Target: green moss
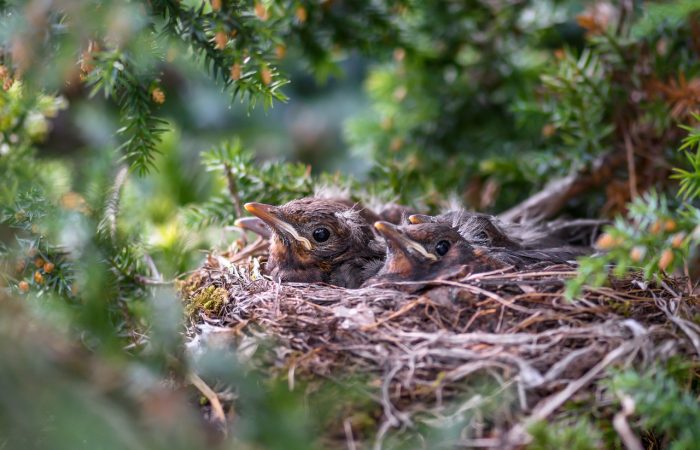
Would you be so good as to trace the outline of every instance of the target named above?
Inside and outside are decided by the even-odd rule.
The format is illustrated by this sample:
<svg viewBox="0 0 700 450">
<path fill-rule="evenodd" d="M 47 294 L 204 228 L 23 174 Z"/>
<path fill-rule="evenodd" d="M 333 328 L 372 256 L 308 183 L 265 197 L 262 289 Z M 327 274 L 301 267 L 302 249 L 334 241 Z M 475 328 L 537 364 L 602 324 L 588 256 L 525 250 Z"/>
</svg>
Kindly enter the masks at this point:
<svg viewBox="0 0 700 450">
<path fill-rule="evenodd" d="M 221 310 L 228 298 L 228 292 L 222 288 L 211 285 L 201 290 L 198 294 L 196 294 L 190 298 L 185 306 L 185 315 L 190 316 L 201 310 L 211 313 L 215 313 Z"/>
<path fill-rule="evenodd" d="M 533 441 L 527 446 L 527 450 L 550 450 L 559 449 L 580 450 L 597 449 L 602 447 L 602 440 L 601 433 L 586 420 L 582 419 L 571 425 L 553 424 L 545 422 L 539 422 L 530 427 L 529 431 L 533 437 Z"/>
</svg>

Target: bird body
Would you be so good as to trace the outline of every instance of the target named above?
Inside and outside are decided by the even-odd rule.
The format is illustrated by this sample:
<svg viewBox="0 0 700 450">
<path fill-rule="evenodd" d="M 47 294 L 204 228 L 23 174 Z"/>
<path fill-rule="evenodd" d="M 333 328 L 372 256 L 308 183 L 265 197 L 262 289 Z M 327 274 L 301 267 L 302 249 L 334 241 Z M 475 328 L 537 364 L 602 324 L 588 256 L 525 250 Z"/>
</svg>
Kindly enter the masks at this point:
<svg viewBox="0 0 700 450">
<path fill-rule="evenodd" d="M 378 219 L 377 215 L 349 201 L 341 199 L 322 199 L 310 197 L 292 201 L 280 206 L 275 206 L 249 202 L 244 207 L 268 226 L 271 232 L 267 270 L 273 278 L 281 281 L 304 282 L 323 282 L 343 287 L 354 288 L 358 287 L 381 267 L 385 253 L 384 246 L 374 233 L 372 223 Z"/>
</svg>

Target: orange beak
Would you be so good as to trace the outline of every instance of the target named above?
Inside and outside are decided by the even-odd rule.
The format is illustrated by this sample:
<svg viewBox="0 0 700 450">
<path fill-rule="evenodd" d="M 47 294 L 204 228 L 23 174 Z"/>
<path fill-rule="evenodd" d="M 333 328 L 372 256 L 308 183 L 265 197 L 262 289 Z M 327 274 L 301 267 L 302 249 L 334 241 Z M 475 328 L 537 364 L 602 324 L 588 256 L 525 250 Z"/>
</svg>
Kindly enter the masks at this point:
<svg viewBox="0 0 700 450">
<path fill-rule="evenodd" d="M 403 252 L 407 253 L 409 252 L 416 253 L 427 259 L 433 260 L 437 260 L 436 256 L 429 252 L 419 243 L 410 238 L 400 229 L 394 225 L 388 222 L 381 221 L 374 224 L 375 228 L 387 241 L 391 241 L 399 247 Z"/>
<path fill-rule="evenodd" d="M 311 250 L 312 246 L 310 241 L 306 238 L 300 235 L 293 225 L 283 220 L 279 216 L 278 207 L 260 203 L 247 203 L 243 206 L 246 210 L 261 220 L 274 229 L 291 237 L 302 245 L 307 250 Z"/>
<path fill-rule="evenodd" d="M 428 215 L 420 214 L 409 215 L 408 219 L 411 224 L 418 224 L 429 223 L 433 222 L 433 217 Z"/>
</svg>

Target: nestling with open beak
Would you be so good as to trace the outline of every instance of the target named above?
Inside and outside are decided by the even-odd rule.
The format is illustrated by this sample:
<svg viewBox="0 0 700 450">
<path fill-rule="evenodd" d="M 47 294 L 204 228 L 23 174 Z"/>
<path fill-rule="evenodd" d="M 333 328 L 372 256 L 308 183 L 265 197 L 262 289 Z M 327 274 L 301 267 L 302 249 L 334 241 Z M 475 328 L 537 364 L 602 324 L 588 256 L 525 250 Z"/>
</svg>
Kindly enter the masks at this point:
<svg viewBox="0 0 700 450">
<path fill-rule="evenodd" d="M 380 220 L 387 221 L 394 224 L 399 224 L 405 221 L 409 215 L 415 213 L 415 209 L 392 203 L 386 204 L 381 207 L 380 211 L 377 215 L 370 209 L 363 208 L 357 203 L 345 198 L 327 198 L 330 200 L 341 203 L 347 206 L 362 210 L 361 215 L 371 224 Z M 269 227 L 259 217 L 245 217 L 237 219 L 234 223 L 237 227 L 255 234 L 265 239 L 269 239 L 271 235 Z"/>
<path fill-rule="evenodd" d="M 234 225 L 246 231 L 249 231 L 265 239 L 269 239 L 271 236 L 270 230 L 264 221 L 263 221 L 257 217 L 243 217 L 245 218 L 240 218 L 235 221 Z"/>
<path fill-rule="evenodd" d="M 383 263 L 385 252 L 384 245 L 376 236 L 371 225 L 376 215 L 354 204 L 331 199 L 303 198 L 280 206 L 274 206 L 257 203 L 246 203 L 245 209 L 263 221 L 271 230 L 269 257 L 267 264 L 267 271 L 275 280 L 295 282 L 322 282 L 349 288 L 359 287 L 364 281 L 376 273 Z"/>
<path fill-rule="evenodd" d="M 376 276 L 367 281 L 366 285 L 387 281 L 415 281 L 435 279 L 455 273 L 460 267 L 473 273 L 487 271 L 510 266 L 521 268 L 537 263 L 545 262 L 552 263 L 565 263 L 575 258 L 577 253 L 568 249 L 556 249 L 535 250 L 477 246 L 467 240 L 459 230 L 447 224 L 435 222 L 402 226 L 398 227 L 385 222 L 376 222 L 375 227 L 385 238 L 387 245 L 387 257 L 385 263 Z"/>
</svg>

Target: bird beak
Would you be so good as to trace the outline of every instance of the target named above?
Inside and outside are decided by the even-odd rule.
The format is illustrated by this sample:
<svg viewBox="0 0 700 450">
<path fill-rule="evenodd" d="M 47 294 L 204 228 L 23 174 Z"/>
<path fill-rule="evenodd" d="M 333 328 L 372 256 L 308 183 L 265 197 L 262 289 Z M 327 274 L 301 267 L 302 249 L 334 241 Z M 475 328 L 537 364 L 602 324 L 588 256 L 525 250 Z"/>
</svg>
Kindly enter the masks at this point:
<svg viewBox="0 0 700 450">
<path fill-rule="evenodd" d="M 411 224 L 417 224 L 430 223 L 433 221 L 433 217 L 428 215 L 420 214 L 409 215 L 408 219 Z"/>
<path fill-rule="evenodd" d="M 375 228 L 386 240 L 394 242 L 400 248 L 405 251 L 414 251 L 427 259 L 435 261 L 437 257 L 431 253 L 427 252 L 425 248 L 419 243 L 414 241 L 404 234 L 401 230 L 391 223 L 381 221 L 374 224 Z"/>
<path fill-rule="evenodd" d="M 260 203 L 246 203 L 244 206 L 246 210 L 274 229 L 291 237 L 302 245 L 305 249 L 310 251 L 312 247 L 311 242 L 299 234 L 297 230 L 290 224 L 279 217 L 278 208 L 274 206 Z"/>
<path fill-rule="evenodd" d="M 246 217 L 244 218 L 240 218 L 235 221 L 234 225 L 244 230 L 252 232 L 266 239 L 270 239 L 270 232 L 263 220 L 257 217 Z"/>
</svg>

